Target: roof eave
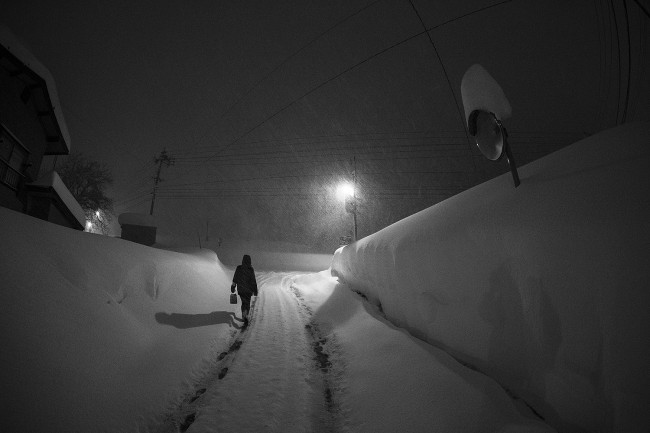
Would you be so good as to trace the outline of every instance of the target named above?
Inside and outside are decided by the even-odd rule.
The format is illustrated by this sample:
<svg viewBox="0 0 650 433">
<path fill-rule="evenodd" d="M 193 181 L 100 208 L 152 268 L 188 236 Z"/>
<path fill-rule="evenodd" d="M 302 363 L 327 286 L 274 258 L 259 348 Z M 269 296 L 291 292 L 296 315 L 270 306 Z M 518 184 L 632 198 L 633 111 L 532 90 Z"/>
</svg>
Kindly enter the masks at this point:
<svg viewBox="0 0 650 433">
<path fill-rule="evenodd" d="M 47 142 L 45 155 L 65 155 L 70 153 L 70 138 L 66 123 L 62 113 L 54 80 L 48 70 L 42 65 L 23 47 L 16 41 L 14 36 L 6 29 L 0 28 L 2 35 L 0 42 L 0 59 L 11 64 L 13 69 L 12 74 L 23 78 L 26 83 L 26 98 L 33 98 L 35 107 Z M 26 60 L 24 61 L 18 56 L 22 53 Z"/>
</svg>

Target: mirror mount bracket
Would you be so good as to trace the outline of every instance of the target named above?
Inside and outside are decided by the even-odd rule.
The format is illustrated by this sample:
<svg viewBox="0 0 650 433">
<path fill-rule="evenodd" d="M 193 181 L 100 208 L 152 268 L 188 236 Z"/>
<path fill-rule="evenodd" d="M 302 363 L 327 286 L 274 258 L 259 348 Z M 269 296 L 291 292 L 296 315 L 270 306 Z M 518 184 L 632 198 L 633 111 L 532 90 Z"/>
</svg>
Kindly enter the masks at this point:
<svg viewBox="0 0 650 433">
<path fill-rule="evenodd" d="M 507 161 L 512 175 L 515 188 L 519 186 L 521 182 L 520 181 L 514 157 L 510 148 L 508 140 L 508 134 L 506 128 L 504 127 L 499 119 L 495 119 L 500 128 L 503 134 L 504 145 L 504 149 L 506 156 Z"/>
</svg>

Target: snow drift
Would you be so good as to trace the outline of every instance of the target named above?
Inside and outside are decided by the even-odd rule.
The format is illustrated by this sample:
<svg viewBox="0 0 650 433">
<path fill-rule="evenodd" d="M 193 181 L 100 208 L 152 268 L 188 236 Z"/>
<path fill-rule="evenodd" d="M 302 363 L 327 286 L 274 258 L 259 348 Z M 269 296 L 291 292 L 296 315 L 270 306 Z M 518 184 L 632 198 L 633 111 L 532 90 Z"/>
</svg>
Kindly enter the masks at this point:
<svg viewBox="0 0 650 433">
<path fill-rule="evenodd" d="M 191 431 L 233 430 L 267 431 L 281 425 L 287 431 L 329 431 L 328 426 L 341 422 L 341 431 L 368 432 L 418 431 L 509 432 L 549 432 L 553 430 L 537 420 L 523 417 L 506 394 L 493 380 L 463 367 L 439 349 L 432 348 L 382 320 L 362 299 L 340 284 L 325 271 L 315 274 L 257 273 L 261 296 L 255 300 L 252 325 L 246 335 L 237 333 L 239 320 L 233 321 L 234 306 L 228 305 L 229 279 L 213 252 L 186 247 L 186 254 L 151 248 L 125 241 L 71 230 L 0 208 L 0 240 L 5 247 L 0 254 L 0 327 L 3 431 L 38 432 L 148 432 L 177 431 L 173 421 L 183 420 L 181 431 L 189 425 L 180 404 L 206 397 L 191 413 Z M 321 384 L 323 367 L 315 364 L 316 337 L 308 331 L 315 322 L 329 333 L 318 342 L 330 341 L 325 351 L 337 356 L 327 394 Z M 227 378 L 220 360 L 241 347 L 240 357 L 226 364 Z M 342 404 L 335 412 L 331 403 L 334 399 Z M 231 344 L 235 334 L 239 345 Z"/>
<path fill-rule="evenodd" d="M 650 425 L 650 377 L 646 371 L 650 360 L 650 317 L 647 312 L 650 305 L 650 207 L 647 170 L 650 165 L 649 123 L 636 123 L 605 131 L 520 168 L 521 186 L 514 190 L 509 173 L 491 180 L 403 220 L 336 252 L 331 272 L 378 303 L 390 320 L 487 374 L 533 407 L 547 422 L 561 431 L 639 431 Z"/>
<path fill-rule="evenodd" d="M 223 347 L 230 338 L 234 306 L 228 305 L 229 278 L 213 252 L 205 250 L 193 255 L 154 249 L 126 241 L 70 230 L 0 207 L 0 322 L 1 336 L 0 381 L 2 385 L 3 431 L 39 432 L 50 431 L 82 432 L 101 431 L 134 431 L 144 418 L 160 414 L 191 378 L 205 367 L 202 363 L 216 347 Z"/>
</svg>

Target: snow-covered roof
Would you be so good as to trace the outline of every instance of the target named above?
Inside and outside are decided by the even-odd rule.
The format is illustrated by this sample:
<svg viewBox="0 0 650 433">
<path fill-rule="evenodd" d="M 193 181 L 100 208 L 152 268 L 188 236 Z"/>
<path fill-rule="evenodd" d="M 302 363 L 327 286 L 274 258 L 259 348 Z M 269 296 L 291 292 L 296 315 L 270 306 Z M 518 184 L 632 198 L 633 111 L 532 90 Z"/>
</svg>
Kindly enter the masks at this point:
<svg viewBox="0 0 650 433">
<path fill-rule="evenodd" d="M 77 201 L 68 189 L 56 171 L 50 171 L 35 181 L 29 184 L 31 186 L 48 188 L 51 187 L 57 194 L 64 204 L 70 211 L 77 221 L 83 226 L 85 226 L 86 220 L 85 213 Z"/>
<path fill-rule="evenodd" d="M 70 135 L 62 111 L 55 83 L 53 77 L 47 68 L 36 59 L 33 55 L 6 26 L 0 24 L 0 48 L 4 48 L 11 56 L 5 56 L 2 60 L 3 64 L 15 65 L 15 61 L 10 57 L 12 56 L 19 61 L 25 67 L 15 72 L 28 80 L 36 78 L 35 75 L 44 81 L 44 88 L 31 90 L 38 111 L 51 112 L 51 116 L 38 116 L 48 137 L 48 147 L 45 154 L 68 154 L 70 150 Z"/>
<path fill-rule="evenodd" d="M 149 227 L 156 227 L 155 218 L 151 215 L 136 213 L 121 213 L 118 218 L 118 223 L 121 225 L 133 225 Z"/>
</svg>

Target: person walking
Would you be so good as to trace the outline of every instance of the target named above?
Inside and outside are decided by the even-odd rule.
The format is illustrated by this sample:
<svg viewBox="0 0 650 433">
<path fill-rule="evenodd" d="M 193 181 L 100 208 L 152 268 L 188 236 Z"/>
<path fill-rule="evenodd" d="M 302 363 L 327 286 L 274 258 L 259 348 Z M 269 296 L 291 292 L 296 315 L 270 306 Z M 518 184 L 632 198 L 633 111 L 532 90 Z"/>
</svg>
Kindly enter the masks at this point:
<svg viewBox="0 0 650 433">
<path fill-rule="evenodd" d="M 244 326 L 248 326 L 248 319 L 251 297 L 258 295 L 258 289 L 254 270 L 251 264 L 251 257 L 248 255 L 243 255 L 242 264 L 237 266 L 231 286 L 231 293 L 235 293 L 235 287 L 241 300 L 241 304 L 242 317 L 244 321 Z"/>
</svg>

